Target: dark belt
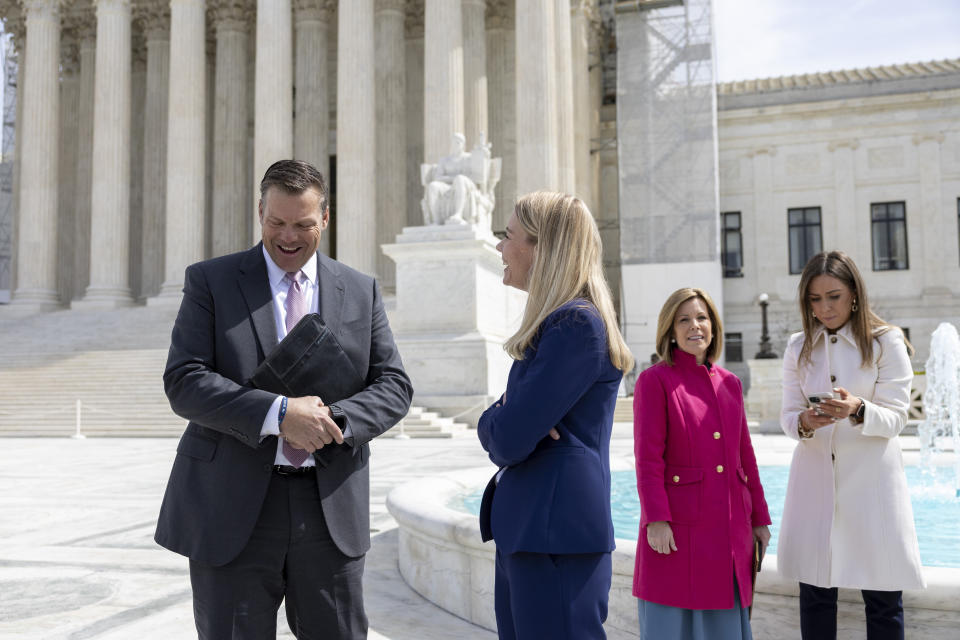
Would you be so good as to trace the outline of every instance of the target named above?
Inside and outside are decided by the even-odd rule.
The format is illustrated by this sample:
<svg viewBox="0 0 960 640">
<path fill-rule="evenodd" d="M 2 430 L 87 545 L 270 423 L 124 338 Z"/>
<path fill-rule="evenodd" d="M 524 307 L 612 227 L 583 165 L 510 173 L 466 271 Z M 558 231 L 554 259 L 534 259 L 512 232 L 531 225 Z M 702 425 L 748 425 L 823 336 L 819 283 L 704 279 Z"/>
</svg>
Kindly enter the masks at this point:
<svg viewBox="0 0 960 640">
<path fill-rule="evenodd" d="M 273 465 L 273 471 L 278 474 L 285 476 L 306 476 L 315 473 L 315 466 L 308 466 L 296 467 L 288 465 Z"/>
</svg>

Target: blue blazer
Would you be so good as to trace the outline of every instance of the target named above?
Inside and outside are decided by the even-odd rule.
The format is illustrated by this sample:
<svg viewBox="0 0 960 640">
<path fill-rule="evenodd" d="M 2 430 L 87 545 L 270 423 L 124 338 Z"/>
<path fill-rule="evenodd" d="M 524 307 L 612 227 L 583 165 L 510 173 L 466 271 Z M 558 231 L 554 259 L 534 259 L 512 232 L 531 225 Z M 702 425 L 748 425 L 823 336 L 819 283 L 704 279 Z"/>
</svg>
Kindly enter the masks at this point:
<svg viewBox="0 0 960 640">
<path fill-rule="evenodd" d="M 609 448 L 616 397 L 622 374 L 610 361 L 605 326 L 594 305 L 579 298 L 563 305 L 545 319 L 533 344 L 511 368 L 505 395 L 482 414 L 478 424 L 478 438 L 494 464 L 506 469 L 498 481 L 490 480 L 481 511 L 481 529 L 486 540 L 493 536 L 500 551 L 508 554 L 520 551 L 557 554 L 609 552 L 615 547 L 611 516 Z M 551 428 L 556 428 L 561 438 L 555 441 L 547 434 Z"/>
</svg>

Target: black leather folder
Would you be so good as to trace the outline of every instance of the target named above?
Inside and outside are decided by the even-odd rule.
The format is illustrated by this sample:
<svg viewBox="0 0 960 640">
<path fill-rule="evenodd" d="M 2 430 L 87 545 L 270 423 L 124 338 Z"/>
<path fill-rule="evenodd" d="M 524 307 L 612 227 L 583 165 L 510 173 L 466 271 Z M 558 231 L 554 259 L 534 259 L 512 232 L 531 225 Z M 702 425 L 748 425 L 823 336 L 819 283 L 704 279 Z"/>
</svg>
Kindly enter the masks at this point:
<svg viewBox="0 0 960 640">
<path fill-rule="evenodd" d="M 333 404 L 354 394 L 365 386 L 363 380 L 333 334 L 316 312 L 304 316 L 287 335 L 267 356 L 255 371 L 249 382 L 254 387 L 289 397 L 298 397 L 312 395 L 319 396 L 325 405 Z M 324 466 L 339 448 L 351 449 L 346 445 L 331 444 L 314 453 L 314 457 Z"/>
</svg>

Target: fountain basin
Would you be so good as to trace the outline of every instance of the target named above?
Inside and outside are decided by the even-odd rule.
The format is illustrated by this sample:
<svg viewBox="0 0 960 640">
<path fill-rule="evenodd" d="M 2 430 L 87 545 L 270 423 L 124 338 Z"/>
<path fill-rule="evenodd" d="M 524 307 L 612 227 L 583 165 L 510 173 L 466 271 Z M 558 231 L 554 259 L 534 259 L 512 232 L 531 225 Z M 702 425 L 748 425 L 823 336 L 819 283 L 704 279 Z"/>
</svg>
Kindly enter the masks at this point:
<svg viewBox="0 0 960 640">
<path fill-rule="evenodd" d="M 494 543 L 481 543 L 477 516 L 447 506 L 453 498 L 473 493 L 487 482 L 493 471 L 490 467 L 446 473 L 412 481 L 395 488 L 387 497 L 387 507 L 399 526 L 398 552 L 400 573 L 409 586 L 431 602 L 460 617 L 491 630 L 496 630 L 494 611 Z M 927 638 L 954 638 L 960 623 L 960 569 L 924 566 L 923 571 L 928 586 L 926 590 L 903 592 L 909 634 Z M 776 631 L 797 617 L 798 584 L 782 579 L 776 571 L 776 555 L 768 555 L 756 582 L 757 602 L 753 617 L 754 630 L 759 634 L 764 627 Z M 608 631 L 637 636 L 637 609 L 632 587 L 636 540 L 618 538 L 613 556 L 613 573 L 607 624 Z M 840 589 L 841 617 L 848 608 L 855 617 L 859 609 L 860 622 L 851 622 L 849 626 L 862 629 L 862 603 L 859 592 Z"/>
</svg>

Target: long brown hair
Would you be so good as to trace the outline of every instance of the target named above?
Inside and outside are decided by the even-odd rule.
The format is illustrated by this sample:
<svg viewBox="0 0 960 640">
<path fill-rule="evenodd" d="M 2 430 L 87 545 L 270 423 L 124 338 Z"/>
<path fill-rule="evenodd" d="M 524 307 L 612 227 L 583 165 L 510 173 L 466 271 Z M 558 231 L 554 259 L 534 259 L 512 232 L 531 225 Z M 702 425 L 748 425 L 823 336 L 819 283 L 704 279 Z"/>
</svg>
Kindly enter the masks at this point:
<svg viewBox="0 0 960 640">
<path fill-rule="evenodd" d="M 850 289 L 856 309 L 852 311 L 847 323 L 851 326 L 862 360 L 861 366 L 866 366 L 873 362 L 873 348 L 874 338 L 885 333 L 895 327 L 878 316 L 870 309 L 866 288 L 860 273 L 854 261 L 843 251 L 820 252 L 808 261 L 802 273 L 798 288 L 798 300 L 804 332 L 804 342 L 800 352 L 799 360 L 810 362 L 813 336 L 822 324 L 813 314 L 809 299 L 809 289 L 813 279 L 821 275 L 827 275 L 837 279 Z M 914 347 L 904 338 L 908 351 L 912 355 Z"/>
<path fill-rule="evenodd" d="M 634 360 L 620 332 L 609 288 L 603 272 L 601 238 L 593 216 L 582 201 L 572 196 L 553 192 L 539 191 L 522 196 L 516 204 L 515 211 L 519 224 L 536 245 L 528 282 L 528 296 L 520 328 L 503 346 L 514 359 L 521 360 L 526 349 L 533 341 L 540 326 L 547 316 L 562 305 L 577 298 L 587 299 L 595 306 L 605 325 L 610 359 L 614 366 L 625 373 L 633 368 Z"/>
</svg>

